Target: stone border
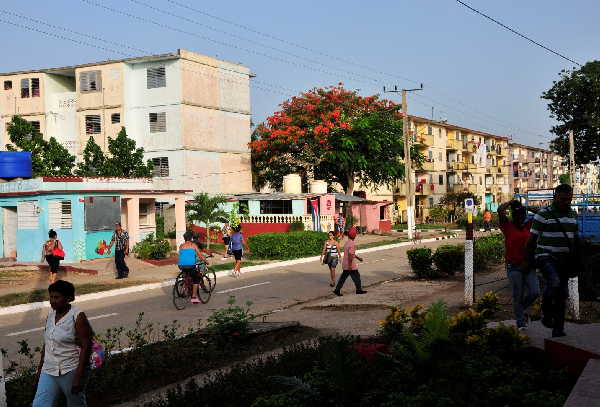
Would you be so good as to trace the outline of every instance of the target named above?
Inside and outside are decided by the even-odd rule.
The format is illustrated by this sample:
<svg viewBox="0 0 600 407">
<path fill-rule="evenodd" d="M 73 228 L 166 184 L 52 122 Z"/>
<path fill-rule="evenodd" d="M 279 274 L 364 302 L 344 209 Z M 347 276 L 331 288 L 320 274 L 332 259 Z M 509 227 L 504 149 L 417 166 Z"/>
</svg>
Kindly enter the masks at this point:
<svg viewBox="0 0 600 407">
<path fill-rule="evenodd" d="M 174 285 L 174 279 L 161 282 L 145 284 L 100 292 L 96 293 L 84 294 L 77 297 L 74 303 L 77 303 L 144 291 L 170 286 Z M 298 259 L 268 263 L 254 266 L 244 267 L 243 273 L 266 270 L 270 269 L 290 266 L 318 261 L 320 261 L 320 255 Z M 437 241 L 455 238 L 457 235 L 423 239 L 419 241 L 411 242 L 404 242 L 357 250 L 357 253 L 368 253 L 392 249 L 426 243 L 432 243 Z M 36 310 L 50 307 L 49 301 L 43 301 L 0 308 L 0 316 L 8 315 Z M 215 273 L 217 277 L 226 277 L 230 271 L 220 271 Z"/>
</svg>

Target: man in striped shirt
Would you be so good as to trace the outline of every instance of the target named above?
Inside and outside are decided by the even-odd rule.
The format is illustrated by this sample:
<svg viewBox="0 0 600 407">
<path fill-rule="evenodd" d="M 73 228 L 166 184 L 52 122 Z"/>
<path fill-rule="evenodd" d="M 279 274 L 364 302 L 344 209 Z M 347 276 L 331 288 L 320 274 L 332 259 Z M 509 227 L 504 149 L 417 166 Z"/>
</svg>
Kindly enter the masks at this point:
<svg viewBox="0 0 600 407">
<path fill-rule="evenodd" d="M 575 213 L 571 208 L 571 202 L 573 194 L 571 186 L 567 184 L 562 184 L 555 188 L 552 206 L 541 209 L 535 216 L 531 229 L 531 234 L 526 247 L 526 261 L 530 261 L 535 257 L 536 263 L 544 278 L 545 286 L 542 301 L 542 325 L 553 329 L 552 333 L 553 337 L 565 336 L 564 325 L 566 306 L 566 301 L 568 297 L 568 267 L 574 267 L 567 261 L 570 250 L 576 246 L 578 227 Z"/>
</svg>

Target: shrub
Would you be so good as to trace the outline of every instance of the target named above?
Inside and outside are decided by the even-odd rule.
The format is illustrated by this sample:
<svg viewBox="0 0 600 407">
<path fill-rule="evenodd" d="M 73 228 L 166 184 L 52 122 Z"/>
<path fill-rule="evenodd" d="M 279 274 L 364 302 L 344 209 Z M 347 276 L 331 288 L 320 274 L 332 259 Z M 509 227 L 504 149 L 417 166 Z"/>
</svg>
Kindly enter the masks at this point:
<svg viewBox="0 0 600 407">
<path fill-rule="evenodd" d="M 482 313 L 486 318 L 492 317 L 495 313 L 501 309 L 499 302 L 499 298 L 493 291 L 487 291 L 474 305 L 474 309 L 478 312 Z"/>
<path fill-rule="evenodd" d="M 250 307 L 252 303 L 249 301 L 246 302 L 246 309 L 238 305 L 235 305 L 236 300 L 234 296 L 230 296 L 227 308 L 216 310 L 213 313 L 207 320 L 207 327 L 211 333 L 215 336 L 220 343 L 225 343 L 237 340 L 243 339 L 247 336 L 249 323 L 256 316 L 250 313 Z"/>
<path fill-rule="evenodd" d="M 164 224 L 164 217 L 159 215 L 155 215 L 156 229 L 156 235 L 157 239 L 162 239 L 165 237 Z"/>
<path fill-rule="evenodd" d="M 324 243 L 327 238 L 327 234 L 323 232 L 304 231 L 302 232 L 276 233 L 267 233 L 255 235 L 248 238 L 248 245 L 253 258 L 262 259 L 289 259 L 319 255 L 322 249 Z"/>
<path fill-rule="evenodd" d="M 459 313 L 452 317 L 450 321 L 450 333 L 465 336 L 476 334 L 486 327 L 486 319 L 484 315 L 471 308 L 470 308 L 465 311 Z"/>
<path fill-rule="evenodd" d="M 381 333 L 384 337 L 391 338 L 398 338 L 409 331 L 413 332 L 417 332 L 421 331 L 423 324 L 425 311 L 421 305 L 418 305 L 407 311 L 405 309 L 395 306 L 392 307 L 385 319 L 380 321 L 381 329 Z"/>
<path fill-rule="evenodd" d="M 304 231 L 304 223 L 300 221 L 295 221 L 290 224 L 288 231 L 291 232 L 297 232 Z"/>
<path fill-rule="evenodd" d="M 449 275 L 453 275 L 457 272 L 464 270 L 464 246 L 460 245 L 444 245 L 439 247 L 438 247 L 432 258 L 438 272 L 444 273 Z"/>
<path fill-rule="evenodd" d="M 144 259 L 158 260 L 166 258 L 171 249 L 169 242 L 163 239 L 155 239 L 152 233 L 147 236 L 142 241 L 138 243 L 134 246 L 133 251 L 137 258 Z"/>
<path fill-rule="evenodd" d="M 474 272 L 484 272 L 489 271 L 490 267 L 503 261 L 505 248 L 504 245 L 504 239 L 502 234 L 493 234 L 478 238 L 474 242 Z"/>
<path fill-rule="evenodd" d="M 165 237 L 169 239 L 175 239 L 176 237 L 176 232 L 174 231 L 170 231 L 165 234 Z"/>
<path fill-rule="evenodd" d="M 435 278 L 439 277 L 439 273 L 432 266 L 433 261 L 432 256 L 432 252 L 430 248 L 416 248 L 407 251 L 407 255 L 411 268 L 418 278 Z"/>
</svg>

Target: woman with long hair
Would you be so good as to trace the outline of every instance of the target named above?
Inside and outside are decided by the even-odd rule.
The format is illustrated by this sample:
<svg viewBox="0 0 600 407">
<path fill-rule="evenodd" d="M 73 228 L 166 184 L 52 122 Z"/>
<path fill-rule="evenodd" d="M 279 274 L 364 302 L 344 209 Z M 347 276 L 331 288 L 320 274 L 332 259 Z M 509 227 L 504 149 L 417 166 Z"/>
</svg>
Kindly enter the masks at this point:
<svg viewBox="0 0 600 407">
<path fill-rule="evenodd" d="M 234 256 L 235 260 L 234 268 L 232 271 L 232 277 L 239 277 L 241 274 L 241 262 L 243 254 L 243 250 L 248 249 L 242 233 L 241 232 L 241 227 L 242 226 L 238 225 L 232 228 L 234 233 L 230 237 L 230 241 L 231 251 Z"/>
<path fill-rule="evenodd" d="M 43 245 L 42 250 L 42 261 L 46 260 L 49 266 L 50 276 L 49 274 L 49 279 L 50 285 L 56 281 L 59 268 L 60 262 L 63 258 L 58 256 L 54 254 L 55 249 L 60 249 L 60 252 L 64 250 L 62 243 L 57 238 L 57 233 L 52 229 L 48 232 L 49 238 Z"/>
<path fill-rule="evenodd" d="M 321 255 L 321 263 L 328 265 L 330 272 L 330 287 L 335 287 L 335 280 L 336 268 L 338 264 L 339 260 L 339 256 L 340 250 L 338 243 L 335 239 L 335 235 L 334 231 L 328 231 L 328 240 L 324 243 L 323 248 Z"/>
</svg>

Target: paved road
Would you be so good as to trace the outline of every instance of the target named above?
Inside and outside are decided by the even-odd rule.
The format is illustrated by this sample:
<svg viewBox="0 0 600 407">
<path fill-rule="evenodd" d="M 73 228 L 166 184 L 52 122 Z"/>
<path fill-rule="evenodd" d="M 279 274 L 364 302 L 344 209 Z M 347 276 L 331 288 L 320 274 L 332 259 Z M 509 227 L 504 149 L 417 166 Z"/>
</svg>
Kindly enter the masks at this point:
<svg viewBox="0 0 600 407">
<path fill-rule="evenodd" d="M 238 279 L 227 277 L 218 279 L 216 289 L 209 303 L 196 305 L 189 304 L 185 310 L 177 311 L 171 301 L 171 287 L 83 302 L 77 305 L 83 309 L 91 320 L 95 331 L 103 334 L 106 329 L 121 326 L 130 329 L 134 326 L 139 313 L 144 311 L 144 321 L 162 325 L 177 319 L 184 326 L 196 325 L 199 318 L 205 320 L 216 309 L 225 307 L 230 295 L 235 295 L 239 305 L 252 300 L 252 312 L 257 313 L 267 312 L 291 306 L 298 303 L 332 295 L 329 285 L 329 270 L 317 262 L 311 262 L 297 265 L 244 274 Z M 18 340 L 27 339 L 32 347 L 41 344 L 42 329 L 48 310 L 37 310 L 6 316 L 0 316 L 0 347 L 7 349 L 10 357 L 16 352 Z M 401 247 L 363 254 L 365 262 L 360 267 L 363 283 L 366 287 L 371 284 L 395 278 L 410 271 L 405 253 L 409 247 Z M 343 291 L 347 295 L 355 295 L 352 280 L 348 279 Z M 433 248 L 442 244 L 455 243 L 457 239 L 426 244 Z"/>
</svg>

